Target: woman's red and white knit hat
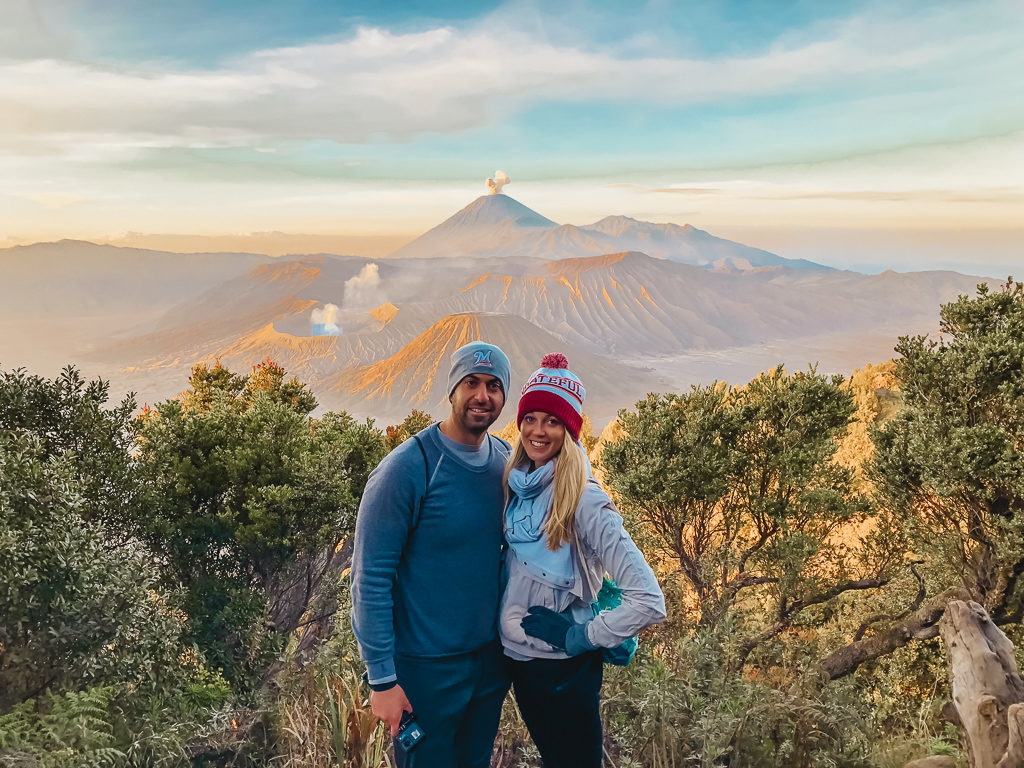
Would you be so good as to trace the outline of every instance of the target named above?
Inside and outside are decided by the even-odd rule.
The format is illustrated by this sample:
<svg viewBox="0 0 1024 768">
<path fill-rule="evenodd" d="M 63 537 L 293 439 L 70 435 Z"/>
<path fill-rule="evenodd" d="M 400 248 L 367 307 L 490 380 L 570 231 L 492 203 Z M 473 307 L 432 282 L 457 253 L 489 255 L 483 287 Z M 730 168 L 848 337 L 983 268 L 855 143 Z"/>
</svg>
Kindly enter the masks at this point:
<svg viewBox="0 0 1024 768">
<path fill-rule="evenodd" d="M 533 411 L 541 411 L 554 415 L 562 421 L 574 440 L 578 442 L 582 421 L 582 404 L 585 397 L 585 390 L 578 377 L 569 370 L 566 356 L 557 353 L 545 355 L 541 362 L 541 367 L 530 376 L 523 388 L 518 410 L 517 425 L 521 425 L 524 415 Z"/>
</svg>

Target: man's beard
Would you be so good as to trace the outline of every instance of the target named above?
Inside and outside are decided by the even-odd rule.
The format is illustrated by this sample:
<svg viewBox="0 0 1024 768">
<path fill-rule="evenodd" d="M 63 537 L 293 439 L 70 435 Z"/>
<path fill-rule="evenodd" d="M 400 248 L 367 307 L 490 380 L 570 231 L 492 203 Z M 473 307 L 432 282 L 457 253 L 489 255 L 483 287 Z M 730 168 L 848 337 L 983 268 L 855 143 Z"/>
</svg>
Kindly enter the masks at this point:
<svg viewBox="0 0 1024 768">
<path fill-rule="evenodd" d="M 463 428 L 472 434 L 479 435 L 484 434 L 488 429 L 498 418 L 499 412 L 493 409 L 490 410 L 485 413 L 471 413 L 469 405 L 463 411 L 461 420 Z"/>
</svg>

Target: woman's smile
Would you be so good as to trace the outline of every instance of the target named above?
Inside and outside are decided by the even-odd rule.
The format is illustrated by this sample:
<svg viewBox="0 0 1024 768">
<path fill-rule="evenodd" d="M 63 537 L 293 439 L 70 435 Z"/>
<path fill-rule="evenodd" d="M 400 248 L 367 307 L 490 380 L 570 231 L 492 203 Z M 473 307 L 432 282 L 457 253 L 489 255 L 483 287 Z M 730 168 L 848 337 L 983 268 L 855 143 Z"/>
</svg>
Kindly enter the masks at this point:
<svg viewBox="0 0 1024 768">
<path fill-rule="evenodd" d="M 566 432 L 565 426 L 559 418 L 542 411 L 532 411 L 524 415 L 521 424 L 521 439 L 523 447 L 527 455 L 536 467 L 546 463 L 560 452 L 564 443 Z"/>
</svg>

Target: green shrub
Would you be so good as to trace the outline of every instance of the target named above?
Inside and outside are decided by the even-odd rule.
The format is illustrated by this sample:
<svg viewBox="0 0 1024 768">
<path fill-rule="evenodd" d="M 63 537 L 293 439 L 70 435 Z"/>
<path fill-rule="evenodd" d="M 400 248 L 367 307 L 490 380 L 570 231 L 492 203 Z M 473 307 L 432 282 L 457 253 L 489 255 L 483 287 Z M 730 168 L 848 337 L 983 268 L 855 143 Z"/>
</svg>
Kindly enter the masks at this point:
<svg viewBox="0 0 1024 768">
<path fill-rule="evenodd" d="M 335 554 L 340 542 L 353 532 L 358 502 L 369 473 L 385 453 L 381 432 L 342 413 L 309 418 L 316 401 L 295 378 L 286 382 L 281 368 L 268 362 L 255 367 L 250 377 L 238 377 L 220 367 L 197 366 L 191 380 L 194 389 L 144 412 L 139 421 L 139 462 L 145 497 L 136 524 L 138 535 L 165 562 L 167 579 L 183 584 L 193 639 L 210 663 L 222 670 L 237 692 L 252 694 L 312 605 L 335 588 L 338 575 Z"/>
<path fill-rule="evenodd" d="M 202 657 L 188 640 L 188 620 L 174 591 L 163 591 L 158 582 L 159 568 L 146 549 L 120 526 L 115 534 L 109 524 L 136 503 L 126 488 L 135 486 L 133 462 L 122 440 L 132 433 L 126 408 L 103 409 L 106 387 L 99 381 L 85 386 L 72 369 L 54 382 L 16 372 L 0 376 L 0 765 L 148 765 L 180 763 L 188 744 L 230 692 L 223 677 L 206 669 Z"/>
<path fill-rule="evenodd" d="M 727 765 L 733 768 L 783 768 L 868 767 L 869 740 L 863 704 L 858 701 L 857 692 L 848 684 L 826 684 L 822 675 L 799 668 L 762 670 L 747 668 L 742 675 L 730 671 L 728 642 L 730 627 L 717 630 L 703 629 L 666 647 L 648 641 L 632 665 L 622 669 L 607 669 L 603 706 L 610 737 L 621 754 L 617 765 L 625 767 L 681 765 L 707 767 Z"/>
</svg>

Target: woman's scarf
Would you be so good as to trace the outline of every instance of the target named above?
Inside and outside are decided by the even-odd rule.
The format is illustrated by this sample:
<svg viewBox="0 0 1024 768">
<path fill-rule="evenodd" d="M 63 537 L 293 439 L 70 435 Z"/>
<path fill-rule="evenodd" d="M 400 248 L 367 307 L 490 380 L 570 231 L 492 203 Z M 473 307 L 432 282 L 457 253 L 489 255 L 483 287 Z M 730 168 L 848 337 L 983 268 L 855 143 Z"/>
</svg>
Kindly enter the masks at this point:
<svg viewBox="0 0 1024 768">
<path fill-rule="evenodd" d="M 505 537 L 520 562 L 534 575 L 559 587 L 572 587 L 574 580 L 570 546 L 566 541 L 555 553 L 548 549 L 543 526 L 551 510 L 554 494 L 554 475 L 556 458 L 528 474 L 524 467 L 516 467 L 510 472 L 508 482 L 512 495 L 505 513 Z"/>
</svg>

